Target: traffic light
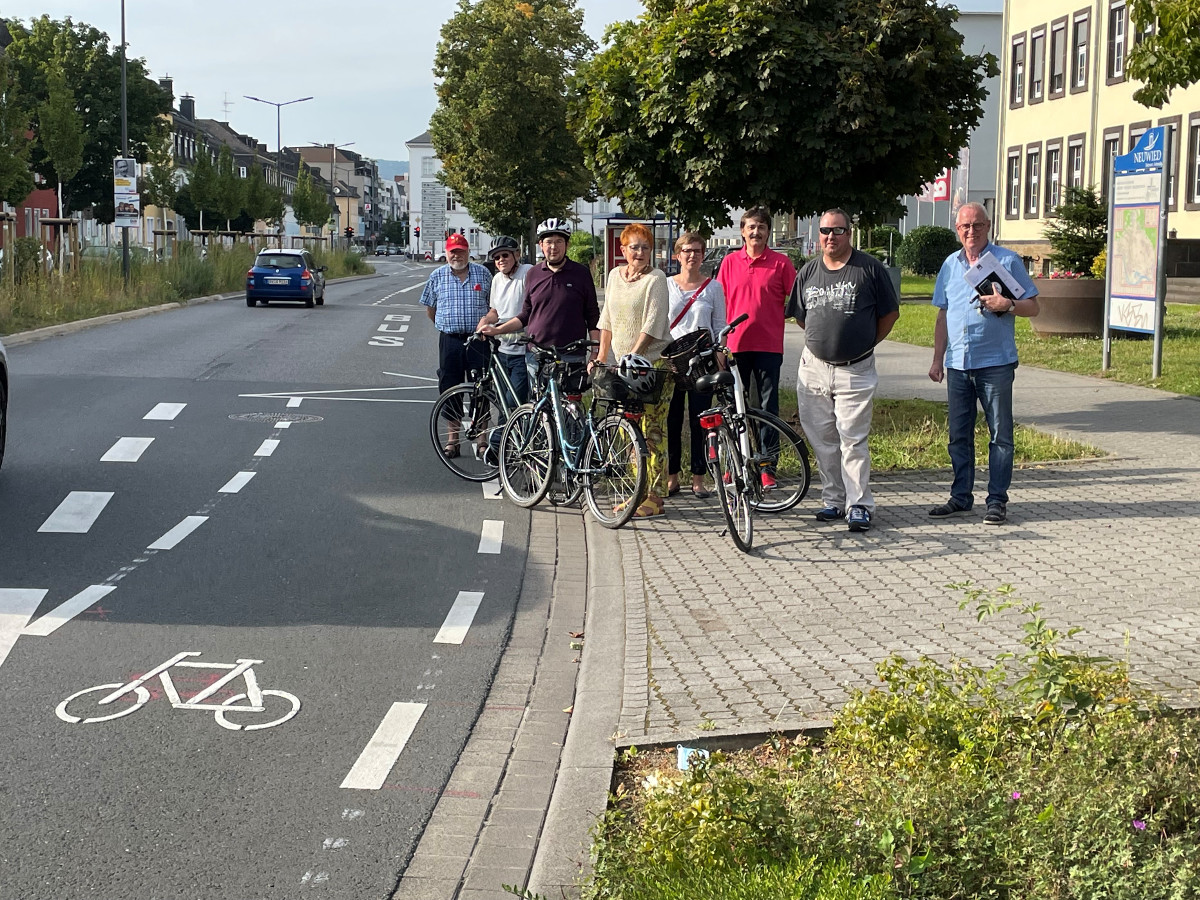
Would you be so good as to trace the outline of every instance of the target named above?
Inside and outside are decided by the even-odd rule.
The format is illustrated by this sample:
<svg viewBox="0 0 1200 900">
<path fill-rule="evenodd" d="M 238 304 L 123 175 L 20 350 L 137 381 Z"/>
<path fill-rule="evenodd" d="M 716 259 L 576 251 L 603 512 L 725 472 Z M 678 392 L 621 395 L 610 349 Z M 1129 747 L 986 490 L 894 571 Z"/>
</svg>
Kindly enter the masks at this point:
<svg viewBox="0 0 1200 900">
<path fill-rule="evenodd" d="M 344 230 L 344 234 L 347 240 L 352 239 L 354 234 L 354 228 L 351 226 L 347 226 Z"/>
<path fill-rule="evenodd" d="M 414 234 L 416 239 L 419 240 L 420 236 L 420 230 L 421 232 L 420 226 L 414 226 Z"/>
</svg>

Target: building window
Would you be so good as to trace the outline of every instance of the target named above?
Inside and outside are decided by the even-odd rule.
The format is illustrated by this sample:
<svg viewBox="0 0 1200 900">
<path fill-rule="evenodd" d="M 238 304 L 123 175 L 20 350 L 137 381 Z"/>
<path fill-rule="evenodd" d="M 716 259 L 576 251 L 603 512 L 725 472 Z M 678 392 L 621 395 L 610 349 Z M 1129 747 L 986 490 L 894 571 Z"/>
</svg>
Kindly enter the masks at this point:
<svg viewBox="0 0 1200 900">
<path fill-rule="evenodd" d="M 1018 218 L 1020 211 L 1020 176 L 1021 160 L 1018 151 L 1010 151 L 1007 162 L 1006 193 L 1006 216 L 1010 218 Z"/>
<path fill-rule="evenodd" d="M 243 179 L 247 177 L 247 168 L 242 165 L 239 169 L 239 177 Z"/>
<path fill-rule="evenodd" d="M 1187 188 L 1186 199 L 1188 204 L 1193 206 L 1200 205 L 1200 120 L 1193 119 L 1189 126 L 1189 137 L 1187 161 Z"/>
<path fill-rule="evenodd" d="M 429 178 L 437 174 L 439 160 L 434 156 L 422 158 L 421 171 L 422 177 Z"/>
<path fill-rule="evenodd" d="M 1061 171 L 1062 153 L 1061 146 L 1055 146 L 1046 148 L 1046 159 L 1045 168 L 1046 186 L 1044 207 L 1046 216 L 1053 216 L 1061 201 Z"/>
<path fill-rule="evenodd" d="M 1045 32 L 1042 31 L 1031 35 L 1030 42 L 1030 58 L 1029 63 L 1031 72 L 1029 98 L 1031 103 L 1040 102 L 1044 97 L 1045 57 Z"/>
<path fill-rule="evenodd" d="M 1065 85 L 1067 61 L 1066 34 L 1066 26 L 1065 22 L 1052 28 L 1050 46 L 1050 93 L 1051 97 L 1064 95 Z"/>
<path fill-rule="evenodd" d="M 1107 198 L 1113 174 L 1113 167 L 1115 158 L 1120 153 L 1121 135 L 1119 130 L 1114 133 L 1105 133 L 1101 163 L 1103 167 L 1102 180 L 1102 195 Z"/>
<path fill-rule="evenodd" d="M 452 191 L 447 191 L 446 198 L 447 205 L 445 209 L 449 212 L 453 212 L 458 211 L 459 205 L 458 199 Z"/>
<path fill-rule="evenodd" d="M 1010 104 L 1014 106 L 1022 105 L 1024 101 L 1025 55 L 1025 46 L 1024 35 L 1013 41 L 1011 56 L 1011 65 Z"/>
<path fill-rule="evenodd" d="M 1178 207 L 1177 189 L 1179 170 L 1179 161 L 1182 154 L 1179 142 L 1181 117 L 1177 116 L 1170 119 L 1160 120 L 1159 125 L 1167 127 L 1169 156 L 1166 162 L 1166 170 L 1168 174 L 1168 211 L 1177 211 Z"/>
<path fill-rule="evenodd" d="M 1130 127 L 1128 138 L 1128 148 L 1127 152 L 1132 152 L 1138 141 L 1148 129 L 1148 123 L 1140 123 Z"/>
<path fill-rule="evenodd" d="M 1036 217 L 1039 209 L 1040 165 L 1040 148 L 1027 151 L 1026 159 L 1025 217 Z"/>
<path fill-rule="evenodd" d="M 1070 187 L 1082 188 L 1084 183 L 1084 150 L 1083 137 L 1070 140 L 1067 153 L 1067 183 Z"/>
<path fill-rule="evenodd" d="M 1126 49 L 1127 12 L 1124 1 L 1111 5 L 1109 12 L 1108 33 L 1108 80 L 1113 81 L 1124 80 L 1124 72 Z"/>
</svg>

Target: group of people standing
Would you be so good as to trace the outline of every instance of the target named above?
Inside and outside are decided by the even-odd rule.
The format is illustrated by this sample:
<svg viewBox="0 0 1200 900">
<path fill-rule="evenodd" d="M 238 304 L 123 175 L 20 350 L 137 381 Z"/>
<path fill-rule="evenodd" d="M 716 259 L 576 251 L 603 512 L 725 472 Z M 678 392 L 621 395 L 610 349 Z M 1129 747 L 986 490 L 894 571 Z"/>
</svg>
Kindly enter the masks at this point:
<svg viewBox="0 0 1200 900">
<path fill-rule="evenodd" d="M 469 261 L 467 240 L 455 234 L 447 241 L 448 265 L 433 272 L 420 299 L 439 332 L 439 390 L 459 384 L 470 365 L 468 337 L 476 331 L 503 337 L 502 358 L 521 403 L 529 396 L 526 354 L 515 340 L 522 332 L 541 344 L 562 346 L 588 336 L 600 344 L 587 363 L 633 358 L 662 370 L 662 351 L 672 340 L 704 328 L 715 338 L 728 320 L 747 314 L 746 322 L 726 338 L 735 363 L 761 408 L 778 415 L 785 320 L 792 317 L 806 334 L 796 382 L 800 424 L 813 450 L 822 484 L 818 522 L 846 521 L 850 532 L 868 531 L 874 515 L 868 444 L 877 380 L 874 351 L 899 318 L 899 297 L 887 270 L 875 257 L 853 248 L 851 216 L 837 208 L 820 216 L 820 253 L 797 272 L 787 256 L 768 247 L 772 218 L 764 208 L 752 208 L 740 218 L 743 247 L 725 256 L 714 278 L 700 274 L 707 241 L 696 231 L 683 232 L 672 247 L 680 270 L 670 278 L 653 266 L 654 238 L 647 226 L 631 223 L 619 235 L 624 262 L 608 273 L 601 311 L 589 269 L 565 257 L 571 224 L 555 218 L 540 224 L 537 235 L 543 258 L 536 266 L 521 263 L 516 240 L 500 237 L 489 252 L 497 274 Z M 932 302 L 938 310 L 930 379 L 948 384 L 949 449 L 954 472 L 949 501 L 928 511 L 935 519 L 968 512 L 973 507 L 975 421 L 981 404 L 989 427 L 989 480 L 984 523 L 1004 523 L 1013 464 L 1012 388 L 1017 361 L 1013 318 L 1038 315 L 1037 291 L 1018 255 L 990 243 L 987 211 L 981 204 L 966 203 L 959 209 L 955 227 L 963 249 L 947 258 L 938 276 Z M 689 421 L 691 493 L 701 499 L 709 497 L 700 413 L 711 405 L 711 395 L 680 388 L 667 379 L 658 401 L 647 404 L 641 423 L 648 450 L 648 494 L 635 513 L 639 519 L 664 515 L 666 499 L 680 492 L 684 420 Z M 1023 292 L 1018 300 L 996 291 L 981 297 L 962 276 L 986 253 L 1014 277 Z M 763 470 L 763 491 L 775 488 L 772 476 Z"/>
</svg>

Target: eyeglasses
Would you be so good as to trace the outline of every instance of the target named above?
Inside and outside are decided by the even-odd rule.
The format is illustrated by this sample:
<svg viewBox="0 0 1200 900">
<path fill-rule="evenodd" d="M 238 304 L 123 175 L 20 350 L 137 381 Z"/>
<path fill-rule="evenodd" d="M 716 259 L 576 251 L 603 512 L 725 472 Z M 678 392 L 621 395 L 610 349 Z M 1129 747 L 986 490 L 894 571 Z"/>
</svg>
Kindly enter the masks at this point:
<svg viewBox="0 0 1200 900">
<path fill-rule="evenodd" d="M 626 247 L 627 250 L 637 252 L 645 252 L 651 249 L 649 245 L 637 244 L 631 244 Z"/>
<path fill-rule="evenodd" d="M 987 230 L 990 224 L 986 222 L 977 222 L 975 223 L 961 223 L 957 225 L 958 230 L 964 232 L 969 232 L 973 231 L 982 232 Z"/>
<path fill-rule="evenodd" d="M 702 254 L 705 252 L 703 248 L 698 249 L 694 248 L 685 248 L 679 251 L 679 255 L 693 255 Z"/>
<path fill-rule="evenodd" d="M 844 226 L 823 226 L 819 228 L 819 232 L 823 235 L 832 235 L 841 236 L 846 234 L 849 229 Z"/>
</svg>

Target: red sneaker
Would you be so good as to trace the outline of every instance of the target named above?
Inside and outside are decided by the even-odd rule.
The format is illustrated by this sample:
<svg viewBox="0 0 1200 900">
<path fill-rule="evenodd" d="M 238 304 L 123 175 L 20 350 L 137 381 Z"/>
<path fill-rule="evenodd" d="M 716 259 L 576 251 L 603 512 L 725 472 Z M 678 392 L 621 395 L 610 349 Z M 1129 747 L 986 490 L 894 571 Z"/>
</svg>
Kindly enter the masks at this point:
<svg viewBox="0 0 1200 900">
<path fill-rule="evenodd" d="M 775 490 L 777 487 L 776 479 L 770 474 L 765 471 L 761 473 L 761 484 L 764 492 Z"/>
</svg>

